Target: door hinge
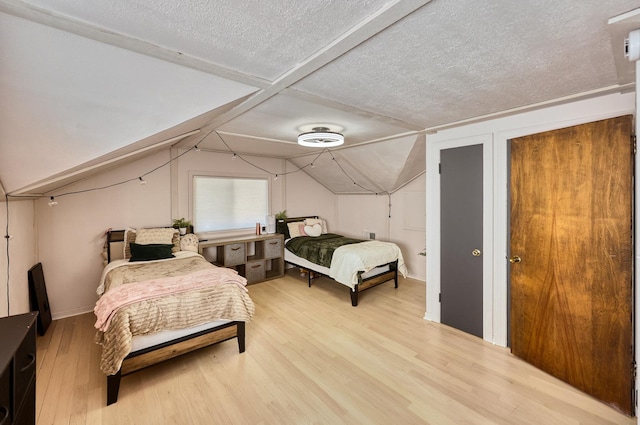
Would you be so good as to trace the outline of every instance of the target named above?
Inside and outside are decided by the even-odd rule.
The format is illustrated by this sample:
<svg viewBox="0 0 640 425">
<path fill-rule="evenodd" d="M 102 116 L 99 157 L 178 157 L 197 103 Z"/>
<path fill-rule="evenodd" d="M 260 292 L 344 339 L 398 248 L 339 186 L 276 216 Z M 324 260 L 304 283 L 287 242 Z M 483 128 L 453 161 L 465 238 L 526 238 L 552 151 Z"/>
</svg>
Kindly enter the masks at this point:
<svg viewBox="0 0 640 425">
<path fill-rule="evenodd" d="M 634 156 L 637 152 L 637 140 L 635 135 L 632 135 L 631 138 L 633 145 L 633 150 Z"/>
<path fill-rule="evenodd" d="M 441 293 L 439 293 L 439 301 L 441 304 L 442 298 Z"/>
<path fill-rule="evenodd" d="M 442 168 L 441 163 L 439 163 L 438 166 L 439 170 L 438 171 L 439 174 L 441 174 Z"/>
</svg>

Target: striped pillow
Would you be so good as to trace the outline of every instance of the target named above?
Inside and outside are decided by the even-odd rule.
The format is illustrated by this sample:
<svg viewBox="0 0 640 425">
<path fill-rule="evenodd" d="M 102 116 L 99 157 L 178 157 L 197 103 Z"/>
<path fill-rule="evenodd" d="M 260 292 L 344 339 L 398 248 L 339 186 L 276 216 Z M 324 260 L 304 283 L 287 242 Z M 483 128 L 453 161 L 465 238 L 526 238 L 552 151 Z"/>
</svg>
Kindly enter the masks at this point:
<svg viewBox="0 0 640 425">
<path fill-rule="evenodd" d="M 153 244 L 173 244 L 173 237 L 177 230 L 172 228 L 151 228 L 147 229 L 143 228 L 139 228 L 136 232 L 137 234 L 135 243 L 140 245 Z"/>
</svg>

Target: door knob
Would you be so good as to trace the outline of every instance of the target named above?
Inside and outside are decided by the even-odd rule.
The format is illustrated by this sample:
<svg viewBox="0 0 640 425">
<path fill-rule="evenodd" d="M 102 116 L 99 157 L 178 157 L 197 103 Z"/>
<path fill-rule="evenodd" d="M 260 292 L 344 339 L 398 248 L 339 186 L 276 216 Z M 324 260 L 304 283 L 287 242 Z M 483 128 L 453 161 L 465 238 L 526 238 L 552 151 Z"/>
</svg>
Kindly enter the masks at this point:
<svg viewBox="0 0 640 425">
<path fill-rule="evenodd" d="M 481 255 L 481 251 L 479 249 L 475 249 L 472 251 L 472 255 L 476 257 L 482 256 Z"/>
<path fill-rule="evenodd" d="M 512 256 L 514 257 L 509 258 L 509 262 L 513 264 L 516 263 L 518 263 L 522 261 L 521 257 L 517 256 Z"/>
</svg>

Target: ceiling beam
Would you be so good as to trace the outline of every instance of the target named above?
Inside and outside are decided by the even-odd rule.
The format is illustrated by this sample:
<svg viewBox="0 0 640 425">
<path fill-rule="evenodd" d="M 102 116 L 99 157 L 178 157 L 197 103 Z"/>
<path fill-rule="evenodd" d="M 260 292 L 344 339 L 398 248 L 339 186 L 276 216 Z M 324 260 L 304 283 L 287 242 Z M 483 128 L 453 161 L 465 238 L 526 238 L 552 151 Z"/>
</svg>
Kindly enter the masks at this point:
<svg viewBox="0 0 640 425">
<path fill-rule="evenodd" d="M 0 12 L 1 12 L 83 37 L 138 53 L 151 57 L 197 70 L 223 78 L 259 88 L 266 88 L 271 86 L 271 82 L 257 77 L 241 73 L 181 52 L 153 44 L 149 42 L 125 35 L 116 32 L 43 9 L 18 0 L 0 0 Z"/>
<path fill-rule="evenodd" d="M 398 21 L 414 12 L 432 0 L 395 0 L 387 4 L 363 20 L 326 46 L 275 80 L 270 86 L 259 91 L 237 107 L 211 121 L 203 130 L 205 132 L 210 131 L 250 110 L 343 55 Z"/>
<path fill-rule="evenodd" d="M 41 196 L 51 191 L 46 188 L 57 183 L 61 183 L 61 186 L 56 186 L 54 190 L 58 190 L 69 185 L 77 182 L 92 175 L 109 169 L 114 166 L 120 166 L 125 161 L 138 159 L 143 155 L 154 153 L 183 139 L 201 132 L 197 129 L 171 138 L 133 151 L 125 152 L 116 157 L 110 157 L 113 153 L 97 158 L 89 163 L 74 168 L 52 176 L 19 189 L 13 191 L 8 195 L 13 196 L 28 194 L 34 195 L 39 190 L 43 192 L 37 194 Z"/>
<path fill-rule="evenodd" d="M 636 89 L 634 82 L 627 84 L 610 86 L 559 98 L 527 105 L 471 118 L 427 128 L 423 132 L 427 134 L 434 134 L 440 131 L 490 120 L 494 120 L 541 109 L 547 108 L 603 96 L 616 93 L 622 94 L 632 92 Z"/>
<path fill-rule="evenodd" d="M 424 126 L 417 124 L 404 121 L 394 118 L 377 114 L 372 112 L 356 108 L 352 106 L 304 92 L 290 87 L 280 93 L 290 96 L 341 111 L 391 125 L 404 128 L 415 131 L 420 131 L 424 129 Z"/>
</svg>

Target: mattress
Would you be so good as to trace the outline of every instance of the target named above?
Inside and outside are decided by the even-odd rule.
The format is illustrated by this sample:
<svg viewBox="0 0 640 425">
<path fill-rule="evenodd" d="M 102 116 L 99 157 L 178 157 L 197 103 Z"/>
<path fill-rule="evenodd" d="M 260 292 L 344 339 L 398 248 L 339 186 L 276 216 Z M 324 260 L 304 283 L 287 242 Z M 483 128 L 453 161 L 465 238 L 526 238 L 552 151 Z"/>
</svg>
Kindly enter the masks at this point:
<svg viewBox="0 0 640 425">
<path fill-rule="evenodd" d="M 326 267 L 313 263 L 305 259 L 294 254 L 290 250 L 285 249 L 285 262 L 287 262 L 303 268 L 318 272 L 326 276 L 330 276 L 330 269 Z M 382 265 L 384 266 L 377 267 L 361 275 L 365 279 L 389 271 L 390 269 L 389 265 Z"/>
<path fill-rule="evenodd" d="M 187 328 L 175 330 L 168 330 L 146 335 L 133 336 L 131 346 L 131 352 L 142 350 L 147 348 L 167 342 L 190 335 L 213 328 L 220 325 L 231 322 L 228 320 L 218 320 Z"/>
</svg>

